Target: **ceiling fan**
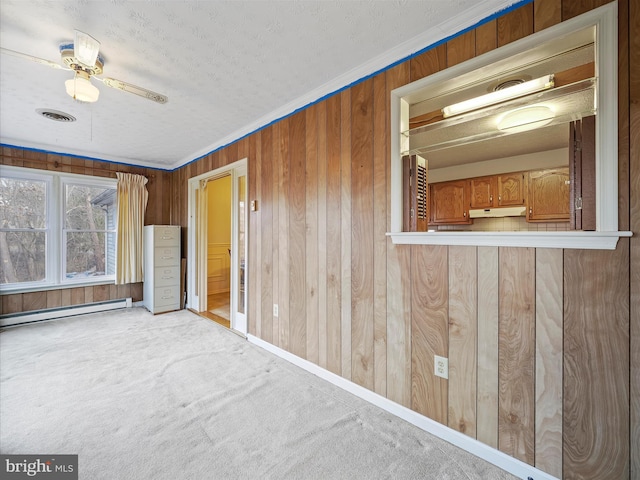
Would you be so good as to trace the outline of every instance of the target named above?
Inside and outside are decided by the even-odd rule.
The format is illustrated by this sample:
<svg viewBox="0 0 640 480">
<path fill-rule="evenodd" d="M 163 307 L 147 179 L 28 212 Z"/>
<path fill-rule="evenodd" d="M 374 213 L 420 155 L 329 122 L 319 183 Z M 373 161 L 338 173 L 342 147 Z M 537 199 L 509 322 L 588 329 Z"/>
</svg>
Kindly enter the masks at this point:
<svg viewBox="0 0 640 480">
<path fill-rule="evenodd" d="M 152 91 L 123 81 L 107 77 L 97 77 L 103 72 L 104 60 L 99 54 L 100 42 L 86 33 L 75 30 L 74 43 L 63 43 L 60 47 L 60 52 L 63 65 L 48 60 L 0 47 L 2 53 L 29 60 L 57 69 L 74 71 L 74 78 L 65 81 L 66 92 L 76 100 L 89 103 L 97 101 L 99 96 L 99 89 L 90 82 L 92 78 L 98 80 L 109 87 L 135 94 L 163 105 L 168 102 L 168 98 L 164 95 Z"/>
</svg>

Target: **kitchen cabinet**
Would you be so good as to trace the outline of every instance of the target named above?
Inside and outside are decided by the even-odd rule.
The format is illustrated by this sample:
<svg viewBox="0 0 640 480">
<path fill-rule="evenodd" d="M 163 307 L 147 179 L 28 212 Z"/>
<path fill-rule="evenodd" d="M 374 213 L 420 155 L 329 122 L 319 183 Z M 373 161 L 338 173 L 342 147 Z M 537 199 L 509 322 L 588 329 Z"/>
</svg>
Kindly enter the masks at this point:
<svg viewBox="0 0 640 480">
<path fill-rule="evenodd" d="M 495 207 L 497 203 L 494 198 L 497 191 L 497 176 L 487 176 L 485 177 L 479 177 L 470 179 L 470 207 L 474 209 L 482 209 Z"/>
<path fill-rule="evenodd" d="M 468 179 L 429 184 L 429 193 L 430 203 L 430 223 L 435 225 L 442 224 L 471 224 L 472 220 L 469 218 L 468 209 L 469 211 L 470 183 Z"/>
<path fill-rule="evenodd" d="M 530 171 L 527 175 L 528 190 L 527 195 L 527 207 L 526 218 L 528 222 L 542 222 L 569 221 L 570 215 L 569 200 L 570 186 L 569 168 L 557 168 L 535 171 Z"/>
<path fill-rule="evenodd" d="M 526 188 L 526 177 L 524 172 L 513 172 L 515 173 L 502 174 L 497 176 L 497 206 L 520 206 L 525 204 Z"/>
<path fill-rule="evenodd" d="M 429 225 L 470 224 L 474 221 L 469 216 L 469 209 L 480 209 L 527 206 L 526 219 L 530 222 L 561 222 L 569 221 L 569 207 L 570 177 L 568 167 L 524 172 L 517 172 L 429 184 Z"/>
<path fill-rule="evenodd" d="M 180 251 L 180 226 L 151 225 L 144 227 L 144 271 L 143 302 L 145 307 L 152 313 L 161 313 L 180 309 L 180 266 L 181 262 Z"/>
<path fill-rule="evenodd" d="M 524 172 L 515 172 L 511 173 L 482 177 L 478 177 L 470 179 L 470 208 L 475 209 L 481 209 L 512 206 L 521 206 L 525 204 L 526 188 L 526 177 Z"/>
</svg>

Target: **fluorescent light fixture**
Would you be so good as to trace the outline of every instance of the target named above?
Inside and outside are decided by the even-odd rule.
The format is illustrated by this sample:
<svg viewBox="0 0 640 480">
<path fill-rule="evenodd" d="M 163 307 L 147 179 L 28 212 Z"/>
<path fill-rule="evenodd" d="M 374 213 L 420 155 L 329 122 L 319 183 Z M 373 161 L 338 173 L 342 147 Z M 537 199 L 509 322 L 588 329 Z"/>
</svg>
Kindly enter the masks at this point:
<svg viewBox="0 0 640 480">
<path fill-rule="evenodd" d="M 81 63 L 86 66 L 91 67 L 95 65 L 99 50 L 100 44 L 96 39 L 85 33 L 77 30 L 75 30 L 74 49 L 74 57 Z"/>
<path fill-rule="evenodd" d="M 548 89 L 554 87 L 554 77 L 552 73 L 539 78 L 496 91 L 477 97 L 442 108 L 443 117 L 446 118 L 464 113 L 526 95 L 532 93 Z"/>
<path fill-rule="evenodd" d="M 554 111 L 550 107 L 542 105 L 535 105 L 517 109 L 507 112 L 498 118 L 497 124 L 497 128 L 502 131 L 506 131 L 513 133 L 523 132 L 541 127 L 551 123 L 555 115 Z"/>
<path fill-rule="evenodd" d="M 66 80 L 65 83 L 66 93 L 76 100 L 83 102 L 92 103 L 97 101 L 99 96 L 99 89 L 92 84 L 89 78 L 89 75 L 81 71 L 77 71 L 73 79 Z"/>
</svg>

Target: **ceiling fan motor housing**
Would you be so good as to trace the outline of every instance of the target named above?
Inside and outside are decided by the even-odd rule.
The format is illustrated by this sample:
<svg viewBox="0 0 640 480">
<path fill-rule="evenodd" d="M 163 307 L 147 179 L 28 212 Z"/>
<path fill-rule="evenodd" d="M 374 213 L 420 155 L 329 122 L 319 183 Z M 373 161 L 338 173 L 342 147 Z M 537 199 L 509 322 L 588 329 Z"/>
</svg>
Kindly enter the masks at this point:
<svg viewBox="0 0 640 480">
<path fill-rule="evenodd" d="M 99 75 L 103 72 L 104 60 L 100 55 L 97 56 L 95 64 L 92 66 L 88 66 L 79 61 L 75 56 L 74 51 L 74 46 L 73 42 L 68 44 L 62 44 L 60 47 L 60 51 L 62 60 L 65 65 L 77 72 L 81 71 L 87 73 L 89 76 L 94 75 Z"/>
</svg>

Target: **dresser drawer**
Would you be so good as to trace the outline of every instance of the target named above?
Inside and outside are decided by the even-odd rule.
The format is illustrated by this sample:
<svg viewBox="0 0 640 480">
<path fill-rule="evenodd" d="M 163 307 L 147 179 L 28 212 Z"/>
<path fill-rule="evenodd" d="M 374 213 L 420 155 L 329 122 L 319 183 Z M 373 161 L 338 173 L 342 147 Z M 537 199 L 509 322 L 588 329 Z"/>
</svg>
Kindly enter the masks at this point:
<svg viewBox="0 0 640 480">
<path fill-rule="evenodd" d="M 180 268 L 177 266 L 168 266 L 166 267 L 157 267 L 155 270 L 155 275 L 154 279 L 156 287 L 173 286 L 179 285 L 180 281 Z"/>
<path fill-rule="evenodd" d="M 176 246 L 177 247 L 156 247 L 154 250 L 154 264 L 156 267 L 165 266 L 178 266 L 180 263 L 180 248 Z"/>
</svg>

